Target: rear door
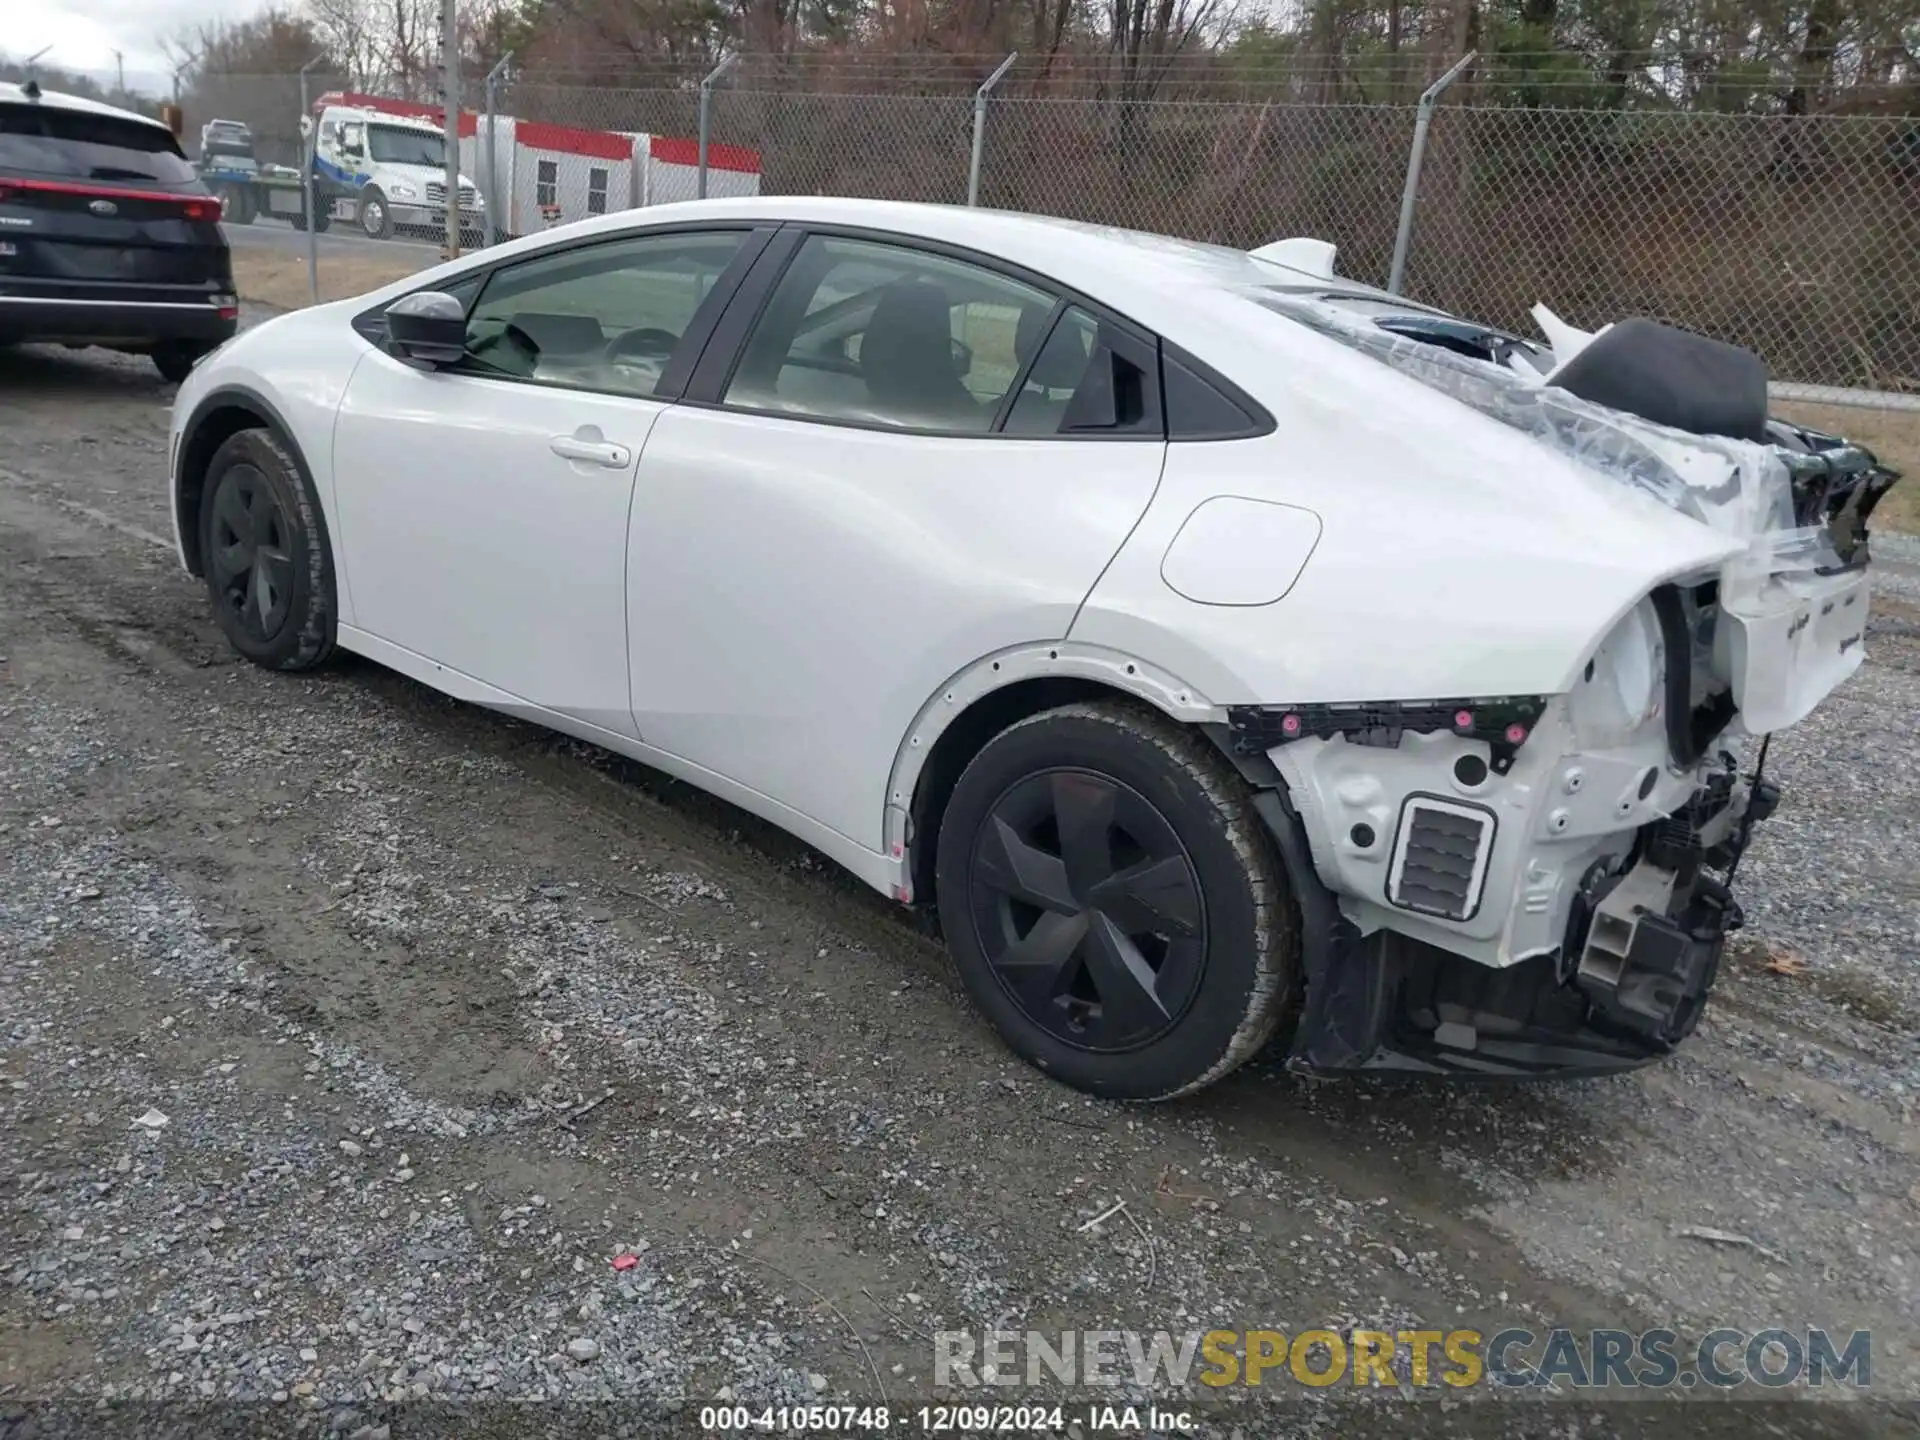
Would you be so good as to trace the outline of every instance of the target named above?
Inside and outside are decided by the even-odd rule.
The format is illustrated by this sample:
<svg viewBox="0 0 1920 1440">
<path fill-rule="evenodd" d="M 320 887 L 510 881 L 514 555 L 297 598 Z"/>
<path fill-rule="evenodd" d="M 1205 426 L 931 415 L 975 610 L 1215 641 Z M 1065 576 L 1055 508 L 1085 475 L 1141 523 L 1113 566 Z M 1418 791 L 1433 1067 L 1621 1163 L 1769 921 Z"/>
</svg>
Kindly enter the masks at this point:
<svg viewBox="0 0 1920 1440">
<path fill-rule="evenodd" d="M 208 194 L 172 135 L 161 125 L 42 102 L 0 100 L 0 296 L 17 300 L 180 303 L 232 291 L 230 256 L 219 226 L 220 204 Z"/>
<path fill-rule="evenodd" d="M 648 438 L 634 493 L 626 578 L 634 714 L 642 741 L 751 788 L 870 849 L 881 848 L 889 770 L 916 713 L 956 672 L 1003 648 L 1065 637 L 1081 602 L 1151 500 L 1166 451 L 1152 338 L 1123 330 L 1043 277 L 1013 272 L 985 256 L 939 251 L 903 237 L 787 232 L 765 256 L 714 333 L 682 401 L 663 412 Z"/>
</svg>

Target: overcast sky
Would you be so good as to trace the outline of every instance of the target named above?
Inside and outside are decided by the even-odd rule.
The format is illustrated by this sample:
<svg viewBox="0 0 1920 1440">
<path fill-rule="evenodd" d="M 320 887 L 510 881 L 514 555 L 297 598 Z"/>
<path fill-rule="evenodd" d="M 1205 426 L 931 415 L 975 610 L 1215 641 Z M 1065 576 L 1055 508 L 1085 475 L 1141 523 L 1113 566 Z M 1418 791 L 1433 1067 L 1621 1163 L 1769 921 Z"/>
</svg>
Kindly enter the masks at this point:
<svg viewBox="0 0 1920 1440">
<path fill-rule="evenodd" d="M 48 45 L 44 63 L 86 73 L 106 84 L 115 81 L 116 48 L 123 53 L 127 82 L 133 88 L 161 94 L 171 87 L 171 75 L 159 42 L 208 21 L 241 19 L 264 8 L 263 0 L 0 0 L 0 8 L 8 11 L 4 27 L 0 27 L 0 54 L 17 61 Z"/>
</svg>

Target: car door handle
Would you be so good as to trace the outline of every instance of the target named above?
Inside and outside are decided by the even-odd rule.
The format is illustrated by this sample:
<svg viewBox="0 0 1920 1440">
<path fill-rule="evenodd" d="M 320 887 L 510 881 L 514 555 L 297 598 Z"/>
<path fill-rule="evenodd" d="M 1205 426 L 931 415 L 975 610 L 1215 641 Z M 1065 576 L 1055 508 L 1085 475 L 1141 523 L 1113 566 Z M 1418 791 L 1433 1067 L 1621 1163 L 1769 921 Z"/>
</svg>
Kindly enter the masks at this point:
<svg viewBox="0 0 1920 1440">
<path fill-rule="evenodd" d="M 550 450 L 557 456 L 570 460 L 609 468 L 624 469 L 632 462 L 632 451 L 627 447 L 603 441 L 588 440 L 574 436 L 555 436 L 550 439 Z"/>
</svg>

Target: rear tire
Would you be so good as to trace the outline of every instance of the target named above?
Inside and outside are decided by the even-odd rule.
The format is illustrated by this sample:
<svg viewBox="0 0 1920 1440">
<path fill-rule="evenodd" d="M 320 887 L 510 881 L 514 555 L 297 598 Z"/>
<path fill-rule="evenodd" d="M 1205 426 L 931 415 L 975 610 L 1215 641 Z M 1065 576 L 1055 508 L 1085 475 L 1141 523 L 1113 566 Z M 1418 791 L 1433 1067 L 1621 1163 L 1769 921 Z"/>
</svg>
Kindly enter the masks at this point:
<svg viewBox="0 0 1920 1440">
<path fill-rule="evenodd" d="M 984 747 L 958 781 L 941 822 L 935 887 L 943 929 L 968 992 L 1016 1053 L 1071 1086 L 1109 1098 L 1154 1100 L 1196 1091 L 1231 1072 L 1292 1021 L 1300 1002 L 1299 912 L 1244 783 L 1204 739 L 1130 703 L 1094 703 L 1046 711 L 1007 729 Z"/>
<path fill-rule="evenodd" d="M 212 456 L 205 478 L 199 522 L 202 567 L 218 622 L 235 651 L 254 663 L 273 670 L 304 671 L 324 663 L 334 647 L 336 624 L 334 576 L 322 512 L 311 485 L 289 446 L 270 430 L 250 429 L 233 434 Z"/>
<path fill-rule="evenodd" d="M 178 385 L 187 378 L 199 358 L 208 353 L 209 347 L 179 343 L 158 345 L 149 356 L 165 382 Z"/>
<path fill-rule="evenodd" d="M 223 208 L 223 218 L 226 222 L 237 225 L 251 225 L 256 218 L 256 211 L 251 191 L 244 187 L 226 186 L 221 189 Z"/>
</svg>

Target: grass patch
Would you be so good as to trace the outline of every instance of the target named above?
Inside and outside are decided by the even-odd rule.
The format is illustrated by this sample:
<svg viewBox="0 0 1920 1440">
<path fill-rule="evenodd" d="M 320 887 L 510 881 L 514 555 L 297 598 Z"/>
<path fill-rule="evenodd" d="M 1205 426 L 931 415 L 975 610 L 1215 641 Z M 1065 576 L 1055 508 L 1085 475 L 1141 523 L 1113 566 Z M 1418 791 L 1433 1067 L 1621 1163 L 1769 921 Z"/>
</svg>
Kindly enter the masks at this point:
<svg viewBox="0 0 1920 1440">
<path fill-rule="evenodd" d="M 242 300 L 283 310 L 298 309 L 312 303 L 305 255 L 267 250 L 234 250 L 232 260 L 236 290 Z M 360 295 L 437 263 L 438 256 L 426 251 L 424 258 L 410 253 L 397 253 L 392 257 L 322 255 L 317 266 L 321 301 L 330 301 Z"/>
<path fill-rule="evenodd" d="M 1920 535 L 1920 412 L 1884 410 L 1782 401 L 1774 407 L 1779 414 L 1798 423 L 1843 436 L 1871 450 L 1887 466 L 1902 473 L 1904 478 L 1879 502 L 1870 526 Z"/>
</svg>

